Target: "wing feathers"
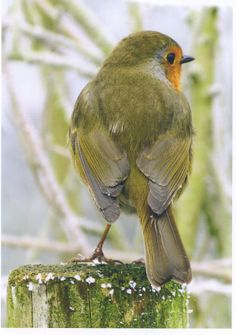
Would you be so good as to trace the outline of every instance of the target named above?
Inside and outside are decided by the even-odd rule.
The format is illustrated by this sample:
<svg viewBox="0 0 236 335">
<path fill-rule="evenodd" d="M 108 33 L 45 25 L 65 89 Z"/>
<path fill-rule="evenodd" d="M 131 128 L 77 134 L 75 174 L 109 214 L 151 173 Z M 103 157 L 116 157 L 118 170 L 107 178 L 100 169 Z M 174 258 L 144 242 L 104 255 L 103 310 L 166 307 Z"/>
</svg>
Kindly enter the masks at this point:
<svg viewBox="0 0 236 335">
<path fill-rule="evenodd" d="M 149 180 L 149 187 L 148 204 L 154 212 L 160 215 L 170 204 L 173 198 L 178 191 L 184 184 L 186 181 L 190 167 L 190 155 L 191 139 L 178 139 L 170 136 L 168 139 L 160 139 L 150 148 L 144 150 L 137 160 L 138 167 Z"/>
<path fill-rule="evenodd" d="M 129 165 L 127 157 L 125 153 L 121 153 L 117 148 L 111 139 L 107 136 L 95 130 L 84 136 L 80 136 L 79 140 L 82 150 L 91 169 L 94 175 L 98 181 L 107 186 L 115 186 L 126 179 L 129 173 Z"/>
<path fill-rule="evenodd" d="M 82 168 L 82 174 L 97 206 L 100 210 L 107 221 L 111 223 L 115 221 L 120 216 L 120 210 L 118 197 L 122 190 L 124 182 L 128 175 L 129 171 L 129 163 L 126 155 L 119 153 L 117 147 L 114 151 L 114 155 L 112 157 L 112 152 L 105 151 L 106 147 L 104 144 L 105 142 L 105 135 L 100 135 L 96 130 L 93 133 L 86 136 L 81 136 L 77 135 L 76 142 L 77 155 L 78 157 L 75 161 L 79 170 Z M 98 138 L 98 142 L 94 140 Z M 108 141 L 112 142 L 109 138 Z"/>
</svg>

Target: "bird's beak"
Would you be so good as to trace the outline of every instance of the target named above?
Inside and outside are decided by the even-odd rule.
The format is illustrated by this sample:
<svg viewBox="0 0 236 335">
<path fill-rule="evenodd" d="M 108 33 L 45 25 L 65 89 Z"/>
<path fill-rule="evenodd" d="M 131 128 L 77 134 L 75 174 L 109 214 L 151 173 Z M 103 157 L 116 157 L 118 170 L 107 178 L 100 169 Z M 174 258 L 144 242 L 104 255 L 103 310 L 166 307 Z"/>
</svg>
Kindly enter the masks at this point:
<svg viewBox="0 0 236 335">
<path fill-rule="evenodd" d="M 192 61 L 196 58 L 190 56 L 184 55 L 183 56 L 181 60 L 180 59 L 180 64 L 187 63 Z"/>
</svg>

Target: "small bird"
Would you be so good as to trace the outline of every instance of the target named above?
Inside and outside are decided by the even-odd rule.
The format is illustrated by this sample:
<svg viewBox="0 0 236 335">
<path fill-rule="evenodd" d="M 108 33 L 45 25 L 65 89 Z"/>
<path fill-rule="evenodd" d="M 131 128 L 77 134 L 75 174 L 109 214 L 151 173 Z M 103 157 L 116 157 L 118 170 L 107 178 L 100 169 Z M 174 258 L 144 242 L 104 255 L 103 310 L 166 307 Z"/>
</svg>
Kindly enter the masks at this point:
<svg viewBox="0 0 236 335">
<path fill-rule="evenodd" d="M 191 170 L 193 130 L 190 107 L 180 88 L 181 65 L 193 60 L 193 57 L 183 55 L 181 47 L 169 36 L 153 31 L 141 31 L 130 35 L 120 41 L 105 61 L 94 79 L 85 86 L 75 104 L 69 134 L 71 152 L 76 169 L 87 186 L 98 208 L 107 222 L 104 233 L 91 258 L 105 258 L 102 249 L 104 242 L 112 223 L 118 219 L 121 209 L 136 212 L 140 220 L 144 242 L 146 271 L 148 278 L 153 287 L 158 287 L 172 279 L 180 283 L 187 283 L 191 281 L 191 267 L 179 234 L 172 211 L 172 201 L 179 197 L 186 185 Z"/>
</svg>

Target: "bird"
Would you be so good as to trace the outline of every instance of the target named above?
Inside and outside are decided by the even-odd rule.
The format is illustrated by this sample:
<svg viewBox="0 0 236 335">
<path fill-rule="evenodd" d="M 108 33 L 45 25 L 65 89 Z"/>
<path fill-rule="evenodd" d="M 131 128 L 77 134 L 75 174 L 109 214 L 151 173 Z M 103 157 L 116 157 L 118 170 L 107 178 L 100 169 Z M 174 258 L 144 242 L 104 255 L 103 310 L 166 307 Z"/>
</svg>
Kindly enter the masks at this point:
<svg viewBox="0 0 236 335">
<path fill-rule="evenodd" d="M 69 129 L 69 137 L 70 149 L 75 168 L 88 188 L 97 207 L 107 223 L 103 234 L 90 259 L 104 258 L 103 245 L 111 226 L 119 218 L 121 210 L 136 213 L 139 219 L 144 243 L 146 273 L 149 281 L 154 288 L 159 287 L 171 280 L 181 283 L 189 283 L 192 277 L 191 266 L 175 222 L 172 208 L 173 202 L 181 195 L 187 184 L 192 167 L 192 144 L 194 132 L 190 106 L 181 89 L 180 81 L 182 65 L 195 59 L 190 56 L 184 55 L 181 47 L 174 39 L 162 33 L 154 31 L 140 31 L 129 35 L 121 40 L 104 62 L 96 75 L 83 89 L 76 100 Z"/>
</svg>

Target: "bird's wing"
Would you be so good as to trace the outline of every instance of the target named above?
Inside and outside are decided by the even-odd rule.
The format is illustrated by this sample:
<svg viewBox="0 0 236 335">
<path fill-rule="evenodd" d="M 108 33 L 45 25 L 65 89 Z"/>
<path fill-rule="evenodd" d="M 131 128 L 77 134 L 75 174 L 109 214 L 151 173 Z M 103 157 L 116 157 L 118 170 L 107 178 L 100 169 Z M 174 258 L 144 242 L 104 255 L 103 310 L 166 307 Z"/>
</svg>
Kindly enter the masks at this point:
<svg viewBox="0 0 236 335">
<path fill-rule="evenodd" d="M 137 162 L 137 166 L 148 179 L 149 181 L 149 186 L 148 203 L 154 213 L 160 215 L 165 211 L 170 204 L 173 198 L 180 189 L 186 182 L 191 166 L 191 138 L 177 138 L 174 136 L 169 135 L 158 139 L 151 148 L 145 148 L 138 157 Z"/>
<path fill-rule="evenodd" d="M 96 111 L 92 111 L 91 103 L 89 103 L 89 99 L 86 98 L 86 94 L 82 94 L 76 104 L 72 119 L 72 123 L 69 134 L 72 155 L 76 168 L 84 181 L 88 186 L 97 206 L 100 210 L 105 218 L 109 222 L 113 222 L 120 216 L 120 211 L 118 197 L 122 190 L 124 182 L 129 173 L 129 163 L 126 153 L 121 151 L 110 137 L 108 132 L 103 127 L 99 126 L 99 122 L 95 125 L 91 127 L 96 116 Z M 86 121 L 89 127 L 83 125 L 84 120 L 89 117 L 90 119 Z"/>
</svg>

